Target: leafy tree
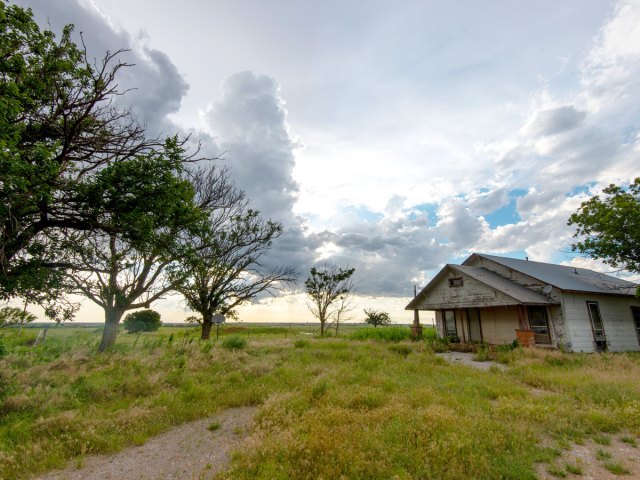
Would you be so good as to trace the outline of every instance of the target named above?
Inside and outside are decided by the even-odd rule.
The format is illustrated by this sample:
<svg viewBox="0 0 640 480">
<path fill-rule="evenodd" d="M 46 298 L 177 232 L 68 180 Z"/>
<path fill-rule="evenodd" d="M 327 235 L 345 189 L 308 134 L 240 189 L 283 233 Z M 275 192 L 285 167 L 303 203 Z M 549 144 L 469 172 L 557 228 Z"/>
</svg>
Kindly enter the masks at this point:
<svg viewBox="0 0 640 480">
<path fill-rule="evenodd" d="M 572 245 L 572 250 L 585 254 L 595 259 L 599 259 L 615 268 L 625 269 L 632 272 L 640 273 L 640 176 L 626 188 L 612 184 L 603 190 L 605 197 L 595 196 L 589 200 L 582 203 L 578 210 L 569 218 L 568 225 L 576 225 L 577 230 L 573 237 L 579 240 Z M 640 296 L 640 288 L 636 293 Z"/>
<path fill-rule="evenodd" d="M 104 229 L 71 233 L 64 241 L 64 256 L 65 277 L 72 292 L 85 296 L 105 310 L 105 326 L 99 350 L 103 351 L 115 343 L 119 323 L 125 311 L 146 307 L 174 289 L 182 278 L 171 274 L 186 257 L 195 254 L 190 238 L 207 230 L 206 205 L 197 205 L 193 187 L 184 168 L 188 159 L 176 139 L 168 139 L 164 149 L 123 162 L 113 163 L 96 174 L 90 184 L 86 185 L 83 194 L 91 200 L 87 208 L 94 209 Z M 125 225 L 130 227 L 120 233 Z"/>
<path fill-rule="evenodd" d="M 351 278 L 356 268 L 347 268 L 343 269 L 336 266 L 325 266 L 321 268 L 312 267 L 310 270 L 310 275 L 305 282 L 306 291 L 309 299 L 308 306 L 311 312 L 320 322 L 320 334 L 324 335 L 330 322 L 336 318 L 344 304 L 344 300 L 352 296 L 354 288 Z"/>
<path fill-rule="evenodd" d="M 4 307 L 0 309 L 0 328 L 10 325 L 17 324 L 23 325 L 22 324 L 31 322 L 36 320 L 36 316 L 26 310 L 15 307 Z"/>
<path fill-rule="evenodd" d="M 160 314 L 156 311 L 149 309 L 138 311 L 127 314 L 123 322 L 123 326 L 128 333 L 149 332 L 158 330 L 162 324 Z"/>
<path fill-rule="evenodd" d="M 380 325 L 387 325 L 391 323 L 391 321 L 389 313 L 383 311 L 379 311 L 374 309 L 365 309 L 364 312 L 366 316 L 365 323 L 372 325 L 376 327 Z"/>
<path fill-rule="evenodd" d="M 62 287 L 60 271 L 51 259 L 56 256 L 60 247 L 56 233 L 62 231 L 91 231 L 102 227 L 94 209 L 83 209 L 88 200 L 80 192 L 84 182 L 94 173 L 112 161 L 123 161 L 148 150 L 156 142 L 145 139 L 144 130 L 133 120 L 128 111 L 115 108 L 113 100 L 120 94 L 114 81 L 118 71 L 128 65 L 118 60 L 121 52 L 107 53 L 99 64 L 88 62 L 85 50 L 71 41 L 72 26 L 65 27 L 58 40 L 51 31 L 40 29 L 33 19 L 32 11 L 0 0 L 0 298 L 22 297 L 33 303 L 44 305 L 49 316 L 72 314 L 70 309 L 61 312 L 55 301 L 61 292 Z"/>
<path fill-rule="evenodd" d="M 261 263 L 261 259 L 282 232 L 282 224 L 261 218 L 258 212 L 249 208 L 243 192 L 237 190 L 229 180 L 227 170 L 210 170 L 196 182 L 199 198 L 208 192 L 209 197 L 216 197 L 215 207 L 210 210 L 208 233 L 195 239 L 196 256 L 184 266 L 188 271 L 177 288 L 184 297 L 189 307 L 200 314 L 201 339 L 210 339 L 214 314 L 234 315 L 236 307 L 262 294 L 271 294 L 296 278 L 296 270 L 289 268 L 266 269 Z"/>
</svg>

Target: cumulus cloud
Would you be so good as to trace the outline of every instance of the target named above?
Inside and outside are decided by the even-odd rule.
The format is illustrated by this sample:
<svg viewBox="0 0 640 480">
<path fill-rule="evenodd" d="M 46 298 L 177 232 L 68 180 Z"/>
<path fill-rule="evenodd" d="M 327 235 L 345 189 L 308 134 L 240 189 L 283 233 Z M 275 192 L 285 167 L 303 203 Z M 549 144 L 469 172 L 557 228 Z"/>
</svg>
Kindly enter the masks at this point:
<svg viewBox="0 0 640 480">
<path fill-rule="evenodd" d="M 224 157 L 231 170 L 234 181 L 252 200 L 252 206 L 268 218 L 282 222 L 285 228 L 284 234 L 276 241 L 268 259 L 269 264 L 294 266 L 303 272 L 312 265 L 316 249 L 323 245 L 323 238 L 316 235 L 306 235 L 304 221 L 292 213 L 299 187 L 293 177 L 296 143 L 291 137 L 286 120 L 287 115 L 277 82 L 271 77 L 246 71 L 229 76 L 223 83 L 221 98 L 210 105 L 202 117 L 205 129 L 219 140 L 220 147 L 225 153 Z"/>
</svg>

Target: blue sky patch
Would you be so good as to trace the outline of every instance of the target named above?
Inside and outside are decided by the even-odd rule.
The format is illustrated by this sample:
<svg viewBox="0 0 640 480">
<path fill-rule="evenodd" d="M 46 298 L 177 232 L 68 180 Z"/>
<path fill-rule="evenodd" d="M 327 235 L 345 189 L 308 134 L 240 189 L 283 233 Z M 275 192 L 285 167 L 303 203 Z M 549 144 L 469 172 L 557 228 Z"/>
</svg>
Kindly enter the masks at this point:
<svg viewBox="0 0 640 480">
<path fill-rule="evenodd" d="M 515 189 L 509 192 L 509 203 L 498 209 L 484 216 L 485 219 L 491 228 L 493 229 L 499 226 L 516 223 L 521 220 L 517 211 L 516 204 L 517 198 L 524 196 L 528 191 L 521 189 Z"/>
</svg>

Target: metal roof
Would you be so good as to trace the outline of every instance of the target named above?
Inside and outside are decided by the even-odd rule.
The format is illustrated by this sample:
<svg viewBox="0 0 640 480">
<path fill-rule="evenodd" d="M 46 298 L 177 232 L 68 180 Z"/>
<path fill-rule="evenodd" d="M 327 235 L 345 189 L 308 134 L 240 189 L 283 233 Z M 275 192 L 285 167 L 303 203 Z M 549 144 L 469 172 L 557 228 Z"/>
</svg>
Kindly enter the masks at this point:
<svg viewBox="0 0 640 480">
<path fill-rule="evenodd" d="M 587 269 L 511 258 L 476 253 L 470 256 L 462 265 L 466 265 L 471 262 L 474 256 L 486 259 L 499 264 L 566 291 L 622 295 L 634 295 L 636 286 L 634 283 Z"/>
<path fill-rule="evenodd" d="M 506 303 L 503 305 L 516 305 L 520 304 L 539 305 L 551 305 L 555 303 L 543 295 L 520 285 L 485 268 L 481 267 L 475 267 L 447 264 L 440 271 L 418 294 L 404 309 L 410 310 L 414 309 L 417 305 L 423 303 L 423 299 L 429 295 L 429 291 L 451 270 L 456 273 L 471 277 L 489 288 L 500 292 L 514 300 Z"/>
<path fill-rule="evenodd" d="M 522 304 L 540 304 L 544 305 L 555 304 L 543 295 L 520 285 L 493 272 L 485 268 L 453 265 L 449 265 L 450 268 L 461 273 L 469 276 L 493 289 L 505 294 L 516 300 Z"/>
</svg>

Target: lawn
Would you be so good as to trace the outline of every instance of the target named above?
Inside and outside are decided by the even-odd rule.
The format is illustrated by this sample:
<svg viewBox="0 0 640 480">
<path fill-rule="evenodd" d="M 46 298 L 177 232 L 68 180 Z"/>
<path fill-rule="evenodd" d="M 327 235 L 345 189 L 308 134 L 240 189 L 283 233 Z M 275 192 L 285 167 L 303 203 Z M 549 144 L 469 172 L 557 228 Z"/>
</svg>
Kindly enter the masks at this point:
<svg viewBox="0 0 640 480">
<path fill-rule="evenodd" d="M 100 330 L 70 327 L 50 328 L 45 345 L 31 346 L 37 330 L 6 330 L 1 333 L 0 386 L 0 478 L 18 478 L 66 464 L 70 460 L 91 453 L 118 451 L 183 422 L 211 415 L 229 407 L 255 405 L 261 407 L 244 449 L 234 455 L 230 469 L 219 478 L 328 478 L 534 479 L 539 462 L 553 466 L 557 456 L 571 444 L 593 440 L 605 445 L 609 438 L 623 439 L 628 444 L 638 444 L 640 430 L 640 354 L 568 354 L 556 351 L 516 350 L 502 357 L 511 367 L 504 371 L 494 368 L 487 372 L 447 363 L 432 352 L 429 342 L 412 342 L 395 333 L 373 339 L 352 327 L 343 337 L 317 338 L 310 327 L 246 327 L 241 324 L 225 326 L 218 341 L 200 342 L 197 329 L 166 328 L 137 337 L 122 333 L 112 351 L 96 354 Z"/>
</svg>

